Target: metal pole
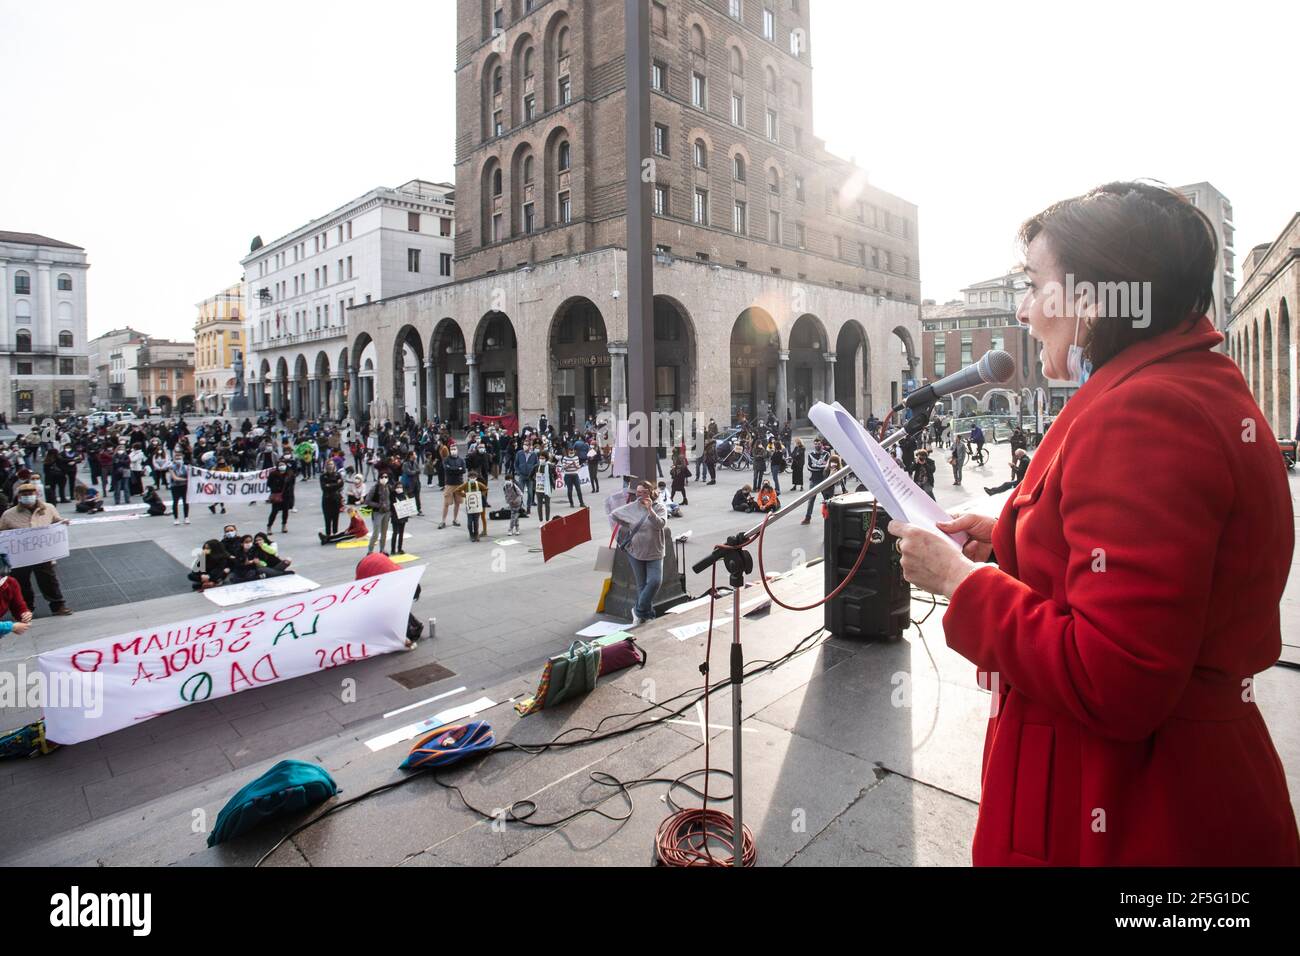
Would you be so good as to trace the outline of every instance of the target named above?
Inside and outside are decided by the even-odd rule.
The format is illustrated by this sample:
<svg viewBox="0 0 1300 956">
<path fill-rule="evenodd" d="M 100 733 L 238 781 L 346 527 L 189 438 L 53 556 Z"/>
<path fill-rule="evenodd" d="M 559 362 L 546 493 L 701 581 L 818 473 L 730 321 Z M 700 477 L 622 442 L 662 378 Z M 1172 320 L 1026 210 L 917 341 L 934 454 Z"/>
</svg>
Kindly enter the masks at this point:
<svg viewBox="0 0 1300 956">
<path fill-rule="evenodd" d="M 743 584 L 739 587 L 733 586 L 733 638 L 731 648 L 730 667 L 732 707 L 733 758 L 733 867 L 743 867 L 744 848 L 743 839 L 742 782 L 742 703 L 741 696 L 743 677 L 743 652 L 741 642 L 741 599 Z"/>
<path fill-rule="evenodd" d="M 649 415 L 653 411 L 654 367 L 652 231 L 651 198 L 652 178 L 642 164 L 651 160 L 651 145 L 649 21 L 650 4 L 642 0 L 625 0 L 626 221 L 628 356 L 628 407 L 622 414 L 638 417 L 642 439 L 629 448 L 631 474 L 652 481 L 656 475 L 658 436 L 651 433 Z"/>
</svg>

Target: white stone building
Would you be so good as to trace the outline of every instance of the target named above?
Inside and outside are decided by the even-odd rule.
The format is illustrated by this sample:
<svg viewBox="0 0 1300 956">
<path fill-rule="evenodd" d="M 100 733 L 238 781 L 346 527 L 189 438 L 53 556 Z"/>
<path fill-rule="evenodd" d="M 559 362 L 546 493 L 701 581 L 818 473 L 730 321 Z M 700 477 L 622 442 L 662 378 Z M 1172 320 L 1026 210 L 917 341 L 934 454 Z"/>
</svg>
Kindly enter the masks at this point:
<svg viewBox="0 0 1300 956">
<path fill-rule="evenodd" d="M 0 231 L 0 406 L 10 421 L 43 417 L 59 410 L 87 410 L 90 404 L 86 280 L 89 265 L 84 248 L 36 234 Z"/>
<path fill-rule="evenodd" d="M 284 408 L 291 417 L 338 416 L 368 410 L 376 392 L 372 380 L 377 363 L 373 352 L 349 350 L 348 311 L 365 304 L 452 281 L 454 246 L 454 186 L 414 179 L 394 189 L 377 188 L 269 244 L 256 246 L 242 262 L 246 300 L 244 311 L 249 357 L 245 367 L 247 393 L 253 410 Z M 411 377 L 418 383 L 418 365 L 413 352 L 407 358 Z"/>
</svg>

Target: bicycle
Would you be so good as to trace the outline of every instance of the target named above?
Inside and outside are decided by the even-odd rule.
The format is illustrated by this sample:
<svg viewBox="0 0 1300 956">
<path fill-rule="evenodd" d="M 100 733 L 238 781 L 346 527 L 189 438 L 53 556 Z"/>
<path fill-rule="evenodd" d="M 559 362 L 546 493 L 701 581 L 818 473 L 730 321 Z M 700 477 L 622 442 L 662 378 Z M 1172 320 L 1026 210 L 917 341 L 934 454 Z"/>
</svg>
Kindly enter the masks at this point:
<svg viewBox="0 0 1300 956">
<path fill-rule="evenodd" d="M 736 471 L 753 470 L 753 457 L 744 449 L 733 444 L 727 456 L 719 462 L 720 466 Z"/>
<path fill-rule="evenodd" d="M 984 465 L 988 459 L 988 455 L 982 446 L 975 448 L 969 440 L 966 440 L 967 455 L 968 459 L 978 465 Z"/>
</svg>

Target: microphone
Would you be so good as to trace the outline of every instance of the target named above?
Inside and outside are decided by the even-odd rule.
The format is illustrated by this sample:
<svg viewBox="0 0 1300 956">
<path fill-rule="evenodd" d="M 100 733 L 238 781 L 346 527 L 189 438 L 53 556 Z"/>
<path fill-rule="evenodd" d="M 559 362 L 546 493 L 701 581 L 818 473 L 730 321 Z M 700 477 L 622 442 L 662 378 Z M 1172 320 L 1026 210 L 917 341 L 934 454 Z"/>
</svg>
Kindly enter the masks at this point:
<svg viewBox="0 0 1300 956">
<path fill-rule="evenodd" d="M 1007 382 L 1013 377 L 1015 369 L 1014 359 L 1008 352 L 1001 350 L 991 350 L 983 355 L 978 362 L 910 393 L 905 399 L 894 407 L 895 412 L 910 408 L 928 405 L 945 396 L 984 384 Z"/>
</svg>

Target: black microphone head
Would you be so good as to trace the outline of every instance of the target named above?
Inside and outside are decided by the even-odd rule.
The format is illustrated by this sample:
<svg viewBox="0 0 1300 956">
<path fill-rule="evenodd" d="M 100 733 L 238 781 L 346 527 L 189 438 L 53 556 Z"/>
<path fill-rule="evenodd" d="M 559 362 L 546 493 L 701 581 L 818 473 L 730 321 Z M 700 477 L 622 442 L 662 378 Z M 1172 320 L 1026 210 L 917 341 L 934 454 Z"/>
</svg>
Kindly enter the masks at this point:
<svg viewBox="0 0 1300 956">
<path fill-rule="evenodd" d="M 991 350 L 982 357 L 978 364 L 981 380 L 986 383 L 1000 383 L 1008 381 L 1014 376 L 1015 364 L 1013 357 L 1007 352 L 1003 350 Z"/>
</svg>

